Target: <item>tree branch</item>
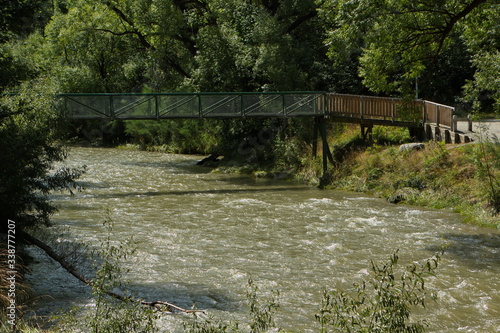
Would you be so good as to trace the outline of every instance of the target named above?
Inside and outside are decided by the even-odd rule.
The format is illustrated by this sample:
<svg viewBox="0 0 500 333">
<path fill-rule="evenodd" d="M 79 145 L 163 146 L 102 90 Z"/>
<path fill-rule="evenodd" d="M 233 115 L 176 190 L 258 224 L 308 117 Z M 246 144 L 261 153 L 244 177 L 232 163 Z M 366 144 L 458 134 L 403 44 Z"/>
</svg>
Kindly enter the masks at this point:
<svg viewBox="0 0 500 333">
<path fill-rule="evenodd" d="M 108 7 L 108 8 L 114 12 L 125 22 L 134 30 L 129 33 L 131 33 L 137 36 L 140 42 L 144 47 L 148 49 L 155 50 L 155 47 L 147 41 L 146 36 L 141 33 L 135 26 L 133 22 L 126 16 L 124 12 L 119 9 L 119 8 L 112 4 L 108 1 L 105 1 L 105 3 Z"/>
<path fill-rule="evenodd" d="M 466 16 L 470 13 L 476 8 L 482 4 L 487 2 L 489 0 L 474 0 L 466 7 L 460 12 L 453 16 L 447 24 L 443 29 L 442 35 L 438 45 L 438 49 L 436 52 L 436 58 L 440 53 L 444 45 L 446 39 L 453 29 L 455 25 L 458 21 Z"/>
<path fill-rule="evenodd" d="M 146 35 L 140 32 L 131 19 L 120 9 L 114 5 L 109 1 L 104 1 L 105 5 L 107 5 L 110 10 L 116 13 L 121 20 L 130 26 L 133 30 L 120 33 L 115 33 L 106 29 L 100 29 L 101 31 L 105 31 L 117 35 L 134 34 L 139 40 L 140 44 L 144 46 L 148 50 L 156 51 L 156 47 L 147 41 Z M 180 64 L 170 58 L 166 58 L 167 62 L 169 66 L 184 77 L 189 79 L 191 76 L 184 70 Z M 196 0 L 194 1 L 201 6 L 204 3 Z"/>
<path fill-rule="evenodd" d="M 317 16 L 318 13 L 316 9 L 315 10 L 311 10 L 311 11 L 299 17 L 287 27 L 286 32 L 286 33 L 290 33 L 296 29 L 301 25 L 310 19 L 311 19 Z"/>
<path fill-rule="evenodd" d="M 92 30 L 106 32 L 116 36 L 122 36 L 131 34 L 136 35 L 136 33 L 135 31 L 131 31 L 115 32 L 111 30 L 107 29 L 99 28 L 92 28 Z"/>
<path fill-rule="evenodd" d="M 47 255 L 57 262 L 69 273 L 85 284 L 94 287 L 96 287 L 92 280 L 87 278 L 61 256 L 54 251 L 49 245 L 25 232 L 21 232 L 22 237 L 27 241 L 43 250 Z M 205 312 L 204 310 L 188 310 L 165 301 L 157 301 L 149 302 L 132 299 L 123 295 L 107 290 L 100 290 L 109 296 L 122 301 L 133 302 L 138 302 L 143 305 L 150 306 L 158 309 L 162 306 L 165 307 L 166 311 L 173 312 L 178 311 L 186 313 Z"/>
</svg>

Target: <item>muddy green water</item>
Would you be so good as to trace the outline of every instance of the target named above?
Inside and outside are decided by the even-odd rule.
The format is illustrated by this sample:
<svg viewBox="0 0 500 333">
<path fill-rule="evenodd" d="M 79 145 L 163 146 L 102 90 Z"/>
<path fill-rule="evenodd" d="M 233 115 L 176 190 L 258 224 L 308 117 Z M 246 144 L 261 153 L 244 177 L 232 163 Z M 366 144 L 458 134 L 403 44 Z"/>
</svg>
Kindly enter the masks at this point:
<svg viewBox="0 0 500 333">
<path fill-rule="evenodd" d="M 97 244 L 104 236 L 103 222 L 108 213 L 116 224 L 112 235 L 116 240 L 134 237 L 138 250 L 127 264 L 131 271 L 128 277 L 132 282 L 130 288 L 141 297 L 150 300 L 164 300 L 188 308 L 194 305 L 218 317 L 240 319 L 246 314 L 245 297 L 247 281 L 252 278 L 264 296 L 274 290 L 280 291 L 280 308 L 276 317 L 278 325 L 295 332 L 319 332 L 314 316 L 320 306 L 322 291 L 327 288 L 345 288 L 367 276 L 371 259 L 381 262 L 398 248 L 402 263 L 430 257 L 444 245 L 446 249 L 436 278 L 429 280 L 428 289 L 437 293 L 438 302 L 429 302 L 426 311 L 418 311 L 418 319 L 426 318 L 431 323 L 430 332 L 500 332 L 500 231 L 461 224 L 460 216 L 452 213 L 390 204 L 380 199 L 361 194 L 319 189 L 287 181 L 251 179 L 235 175 L 214 174 L 195 164 L 201 157 L 113 149 L 73 148 L 66 163 L 71 166 L 88 165 L 88 171 L 82 179 L 85 189 L 72 197 L 61 194 L 53 196 L 60 206 L 60 211 L 55 217 L 55 224 L 69 227 L 77 239 Z M 39 313 L 46 314 L 69 305 L 92 304 L 88 290 L 45 257 L 39 254 L 35 271 L 29 279 L 39 294 L 51 294 L 52 298 L 41 299 L 37 306 Z M 176 331 L 185 315 L 164 317 L 161 324 L 166 332 Z"/>
</svg>

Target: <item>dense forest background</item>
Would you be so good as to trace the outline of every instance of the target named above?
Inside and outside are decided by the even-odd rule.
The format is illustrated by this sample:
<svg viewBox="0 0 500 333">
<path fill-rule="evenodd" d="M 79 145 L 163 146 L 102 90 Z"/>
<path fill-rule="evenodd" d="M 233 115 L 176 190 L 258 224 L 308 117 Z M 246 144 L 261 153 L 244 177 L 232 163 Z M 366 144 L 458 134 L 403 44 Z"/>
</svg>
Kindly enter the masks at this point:
<svg viewBox="0 0 500 333">
<path fill-rule="evenodd" d="M 463 112 L 500 113 L 500 45 L 500 5 L 492 0 L 243 0 L 2 0 L 0 10 L 0 89 L 4 93 L 47 93 L 158 92 L 280 91 L 331 91 L 343 93 L 416 97 L 453 105 Z M 297 120 L 278 124 L 273 120 L 229 121 L 183 121 L 102 123 L 88 122 L 71 123 L 66 130 L 67 135 L 89 140 L 117 143 L 128 140 L 143 145 L 168 146 L 167 150 L 176 152 L 227 153 L 235 150 L 243 137 L 255 136 L 262 130 L 270 132 L 271 143 L 301 134 L 301 127 L 311 127 Z M 17 112 L 21 101 L 1 112 Z"/>
<path fill-rule="evenodd" d="M 490 0 L 446 0 L 430 1 L 384 0 L 370 1 L 316 0 L 85 0 L 3 0 L 0 10 L 1 89 L 12 88 L 27 80 L 43 77 L 49 79 L 59 93 L 94 92 L 280 91 L 312 90 L 396 95 L 416 93 L 416 85 L 420 97 L 446 103 L 498 102 L 499 10 L 498 2 Z"/>
</svg>

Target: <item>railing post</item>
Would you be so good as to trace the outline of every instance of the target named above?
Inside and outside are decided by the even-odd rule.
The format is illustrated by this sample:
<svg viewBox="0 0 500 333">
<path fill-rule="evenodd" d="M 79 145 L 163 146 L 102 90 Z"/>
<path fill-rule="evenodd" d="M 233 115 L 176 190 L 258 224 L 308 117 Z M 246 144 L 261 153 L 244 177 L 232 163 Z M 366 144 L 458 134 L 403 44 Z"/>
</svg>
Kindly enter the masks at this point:
<svg viewBox="0 0 500 333">
<path fill-rule="evenodd" d="M 158 95 L 156 95 L 154 96 L 155 102 L 155 111 L 156 119 L 160 119 L 159 108 L 159 102 Z"/>
<path fill-rule="evenodd" d="M 201 98 L 201 94 L 198 94 L 198 107 L 199 117 L 202 118 L 203 118 L 202 102 Z"/>
<path fill-rule="evenodd" d="M 440 121 L 440 117 L 439 106 L 437 105 L 435 105 L 436 121 L 436 126 L 439 127 Z"/>
<path fill-rule="evenodd" d="M 457 122 L 458 120 L 456 115 L 452 115 L 452 121 L 451 125 L 452 123 L 451 131 L 454 132 L 457 130 Z"/>
<path fill-rule="evenodd" d="M 420 103 L 422 103 L 422 117 L 423 123 L 424 125 L 427 121 L 426 101 L 424 100 Z"/>
<path fill-rule="evenodd" d="M 109 95 L 109 103 L 110 117 L 113 119 L 115 119 L 114 101 L 114 99 L 113 95 Z"/>
<path fill-rule="evenodd" d="M 391 103 L 391 118 L 393 123 L 395 120 L 395 113 L 396 115 L 395 108 L 396 110 L 395 104 L 395 100 L 396 99 L 392 98 Z"/>
<path fill-rule="evenodd" d="M 244 112 L 243 103 L 243 94 L 240 94 L 240 113 L 243 118 L 245 116 Z"/>
<path fill-rule="evenodd" d="M 363 103 L 364 101 L 363 96 L 360 96 L 360 119 L 363 119 L 363 109 L 364 103 Z"/>
<path fill-rule="evenodd" d="M 285 98 L 285 95 L 283 94 L 281 94 L 282 100 L 282 110 L 283 116 L 286 116 Z"/>
<path fill-rule="evenodd" d="M 473 127 L 472 118 L 470 114 L 467 116 L 468 124 L 468 130 L 469 132 L 473 132 Z"/>
<path fill-rule="evenodd" d="M 323 108 L 322 113 L 325 115 L 329 114 L 329 102 L 328 95 L 329 94 L 325 93 L 323 95 Z"/>
<path fill-rule="evenodd" d="M 67 99 L 64 95 L 62 98 L 63 98 L 63 115 L 64 117 L 68 117 L 69 114 L 68 109 L 67 103 Z"/>
<path fill-rule="evenodd" d="M 316 158 L 317 154 L 318 132 L 320 132 L 320 122 L 319 117 L 314 117 L 313 140 L 312 138 L 312 154 L 313 158 Z"/>
</svg>

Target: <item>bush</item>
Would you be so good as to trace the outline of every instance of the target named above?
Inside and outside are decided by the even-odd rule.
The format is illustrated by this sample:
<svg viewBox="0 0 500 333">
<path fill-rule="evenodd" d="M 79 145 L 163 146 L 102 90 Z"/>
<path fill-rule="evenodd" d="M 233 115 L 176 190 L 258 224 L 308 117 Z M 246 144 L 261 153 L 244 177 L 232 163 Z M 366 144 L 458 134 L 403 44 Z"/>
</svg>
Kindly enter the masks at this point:
<svg viewBox="0 0 500 333">
<path fill-rule="evenodd" d="M 122 266 L 122 261 L 135 252 L 135 248 L 131 244 L 131 240 L 116 242 L 111 239 L 113 224 L 110 220 L 103 223 L 106 230 L 106 238 L 100 245 L 99 249 L 90 254 L 94 261 L 96 272 L 91 284 L 95 303 L 91 310 L 74 308 L 69 314 L 62 316 L 57 329 L 64 332 L 76 332 L 115 333 L 144 332 L 158 332 L 156 321 L 158 315 L 152 307 L 144 305 L 130 296 L 124 296 L 122 300 L 111 297 L 108 292 L 118 289 L 122 290 L 126 287 L 124 283 L 124 277 L 127 272 Z"/>
<path fill-rule="evenodd" d="M 411 307 L 416 306 L 425 307 L 426 298 L 425 287 L 425 277 L 433 276 L 440 260 L 440 256 L 438 255 L 421 263 L 413 263 L 397 273 L 396 269 L 399 258 L 396 251 L 389 260 L 381 265 L 376 264 L 372 261 L 371 267 L 372 271 L 369 280 L 354 284 L 350 290 L 331 290 L 324 293 L 322 306 L 316 317 L 322 327 L 322 332 L 326 332 L 330 329 L 336 332 L 421 332 L 425 331 L 426 323 L 422 322 L 413 323 L 409 321 Z"/>
<path fill-rule="evenodd" d="M 185 323 L 184 328 L 187 333 L 223 333 L 230 332 L 234 333 L 243 332 L 255 333 L 266 332 L 275 327 L 273 316 L 274 313 L 279 306 L 277 302 L 278 293 L 276 293 L 269 299 L 262 303 L 258 296 L 258 288 L 254 283 L 252 279 L 249 279 L 248 284 L 247 298 L 249 307 L 249 313 L 248 324 L 237 322 L 226 322 L 212 317 L 204 318 L 197 318 L 189 323 Z M 241 327 L 248 327 L 246 329 Z"/>
</svg>

